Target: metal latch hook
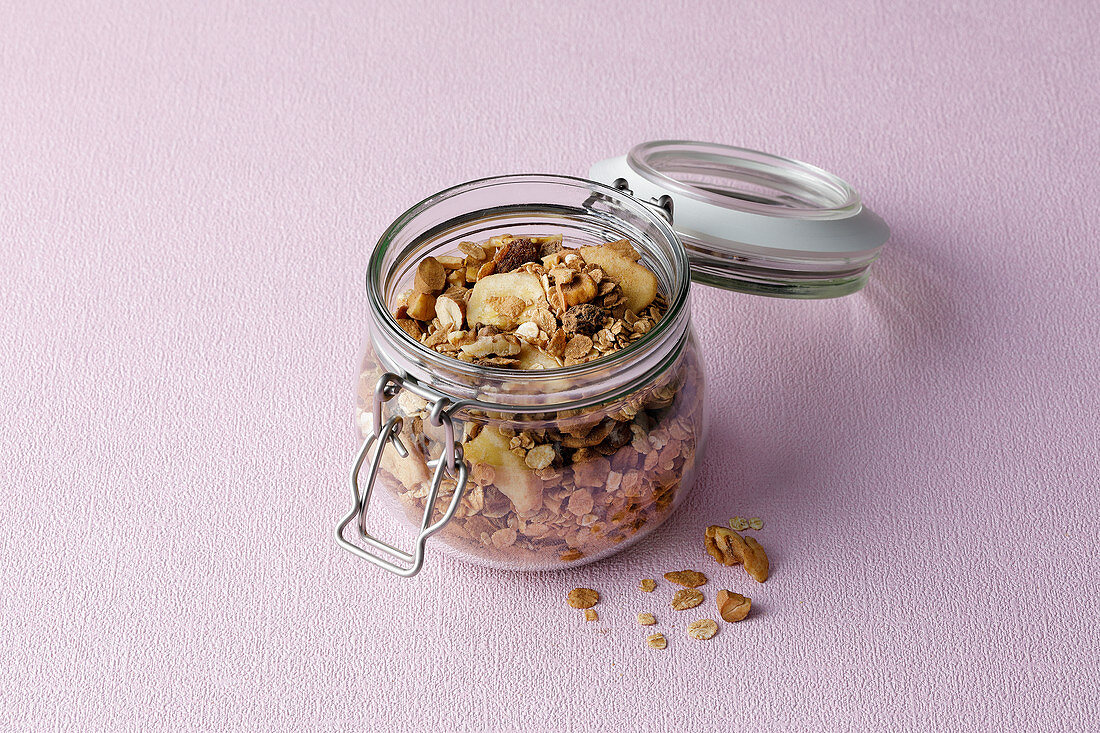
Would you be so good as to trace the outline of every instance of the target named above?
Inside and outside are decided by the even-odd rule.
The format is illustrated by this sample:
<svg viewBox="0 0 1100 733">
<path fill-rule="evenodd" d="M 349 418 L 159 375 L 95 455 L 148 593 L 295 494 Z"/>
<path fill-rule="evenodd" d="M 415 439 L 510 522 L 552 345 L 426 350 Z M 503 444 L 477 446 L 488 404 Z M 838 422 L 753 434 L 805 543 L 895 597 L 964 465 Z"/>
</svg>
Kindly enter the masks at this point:
<svg viewBox="0 0 1100 733">
<path fill-rule="evenodd" d="M 381 423 L 382 404 L 394 397 L 406 386 L 416 393 L 430 392 L 427 388 L 409 379 L 385 372 L 376 384 L 370 433 L 366 436 L 351 469 L 350 482 L 353 499 L 353 508 L 336 527 L 335 538 L 340 546 L 358 556 L 388 571 L 403 577 L 412 577 L 422 568 L 426 540 L 445 525 L 456 512 L 468 478 L 468 469 L 463 459 L 462 448 L 455 440 L 455 432 L 451 412 L 456 406 L 443 396 L 437 396 L 429 412 L 430 423 L 444 428 L 445 440 L 442 456 L 426 463 L 435 470 L 425 501 L 424 515 L 411 553 L 399 549 L 370 534 L 366 528 L 366 515 L 385 447 L 392 444 L 402 459 L 407 459 L 410 453 L 399 437 L 403 419 L 396 415 Z M 440 519 L 432 524 L 431 517 L 444 479 L 448 473 L 454 476 L 456 483 L 454 493 Z M 344 529 L 357 518 L 359 537 L 369 546 L 404 563 L 400 564 L 370 552 L 344 538 Z M 376 444 L 365 482 L 361 487 L 359 477 L 369 451 Z"/>
</svg>

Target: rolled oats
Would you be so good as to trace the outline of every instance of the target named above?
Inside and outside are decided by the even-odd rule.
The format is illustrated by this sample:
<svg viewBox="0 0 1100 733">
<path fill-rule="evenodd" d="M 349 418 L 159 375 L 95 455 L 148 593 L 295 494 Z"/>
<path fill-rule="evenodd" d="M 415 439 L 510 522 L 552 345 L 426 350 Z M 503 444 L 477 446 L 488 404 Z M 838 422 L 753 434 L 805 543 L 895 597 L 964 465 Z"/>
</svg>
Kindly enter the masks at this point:
<svg viewBox="0 0 1100 733">
<path fill-rule="evenodd" d="M 589 608 L 584 610 L 585 619 L 590 622 L 598 620 L 598 612 L 591 608 Z"/>
<path fill-rule="evenodd" d="M 653 592 L 656 587 L 656 582 L 652 579 L 647 579 L 640 580 L 640 590 L 644 592 Z"/>
<path fill-rule="evenodd" d="M 695 589 L 687 588 L 675 592 L 671 602 L 671 607 L 675 610 L 686 610 L 698 606 L 704 599 L 703 594 Z"/>
<path fill-rule="evenodd" d="M 655 625 L 656 621 L 655 617 L 650 613 L 643 613 L 637 613 L 637 619 L 639 624 L 644 626 Z"/>
<path fill-rule="evenodd" d="M 663 634 L 659 633 L 655 633 L 647 637 L 647 643 L 649 647 L 656 649 L 665 649 L 667 646 L 667 641 Z"/>
<path fill-rule="evenodd" d="M 687 635 L 694 639 L 703 640 L 709 640 L 718 633 L 718 626 L 716 622 L 710 619 L 703 619 L 690 623 L 687 630 Z"/>
<path fill-rule="evenodd" d="M 690 588 L 697 588 L 707 583 L 707 578 L 703 573 L 692 570 L 684 570 L 665 573 L 663 577 L 667 580 L 675 584 Z"/>
<path fill-rule="evenodd" d="M 575 588 L 569 592 L 567 599 L 568 604 L 574 608 L 581 609 L 587 609 L 591 608 L 599 602 L 600 597 L 598 592 L 592 589 L 582 588 Z"/>
</svg>

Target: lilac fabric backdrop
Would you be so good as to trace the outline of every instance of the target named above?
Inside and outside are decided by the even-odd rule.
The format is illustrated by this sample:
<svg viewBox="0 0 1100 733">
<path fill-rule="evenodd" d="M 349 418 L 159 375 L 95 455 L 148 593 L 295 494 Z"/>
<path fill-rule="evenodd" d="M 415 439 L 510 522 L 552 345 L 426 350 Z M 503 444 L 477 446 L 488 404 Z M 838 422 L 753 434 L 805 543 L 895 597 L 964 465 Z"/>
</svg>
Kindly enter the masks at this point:
<svg viewBox="0 0 1100 733">
<path fill-rule="evenodd" d="M 745 728 L 752 730 L 1096 730 L 1100 723 L 1098 430 L 1100 341 L 1098 215 L 1100 13 L 1092 2 L 571 3 L 112 3 L 7 2 L 0 9 L 0 202 L 3 490 L 0 727 L 10 730 L 416 730 L 580 730 Z M 745 145 L 809 161 L 849 179 L 894 232 L 865 292 L 832 302 L 787 302 L 694 288 L 695 323 L 705 342 L 714 404 L 712 441 L 693 497 L 656 538 L 595 567 L 542 575 L 501 574 L 464 565 L 431 551 L 422 576 L 405 582 L 382 574 L 335 547 L 329 532 L 349 502 L 345 475 L 353 452 L 352 377 L 366 317 L 362 275 L 374 240 L 403 209 L 438 189 L 481 176 L 525 171 L 584 175 L 591 162 L 666 136 Z M 669 649 L 649 651 L 632 615 L 668 602 L 635 593 L 637 579 L 680 567 L 712 568 L 698 549 L 701 527 L 736 514 L 762 517 L 775 571 L 765 586 L 728 582 L 753 596 L 759 612 L 704 643 L 668 623 Z M 576 584 L 604 590 L 601 622 L 585 624 L 563 599 Z"/>
</svg>

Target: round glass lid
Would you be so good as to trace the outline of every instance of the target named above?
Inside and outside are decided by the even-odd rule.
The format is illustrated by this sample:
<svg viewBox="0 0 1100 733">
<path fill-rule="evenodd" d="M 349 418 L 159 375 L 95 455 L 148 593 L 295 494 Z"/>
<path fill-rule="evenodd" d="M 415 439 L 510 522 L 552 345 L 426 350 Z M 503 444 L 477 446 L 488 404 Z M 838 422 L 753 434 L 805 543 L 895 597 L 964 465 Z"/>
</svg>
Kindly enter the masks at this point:
<svg viewBox="0 0 1100 733">
<path fill-rule="evenodd" d="M 632 193 L 639 200 L 662 209 L 689 254 L 693 281 L 737 291 L 788 298 L 825 298 L 851 294 L 865 285 L 871 265 L 890 235 L 886 223 L 860 202 L 859 194 L 841 179 L 812 165 L 744 148 L 687 141 L 653 141 L 636 145 L 627 155 L 594 164 L 589 178 Z"/>
</svg>

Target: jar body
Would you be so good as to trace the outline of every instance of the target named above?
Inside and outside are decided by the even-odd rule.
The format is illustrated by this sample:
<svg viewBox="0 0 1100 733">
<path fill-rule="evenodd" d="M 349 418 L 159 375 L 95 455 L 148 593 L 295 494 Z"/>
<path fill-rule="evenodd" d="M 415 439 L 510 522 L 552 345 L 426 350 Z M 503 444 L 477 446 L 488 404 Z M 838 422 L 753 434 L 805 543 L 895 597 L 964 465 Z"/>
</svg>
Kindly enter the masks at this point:
<svg viewBox="0 0 1100 733">
<path fill-rule="evenodd" d="M 689 331 L 680 352 L 664 371 L 622 397 L 583 409 L 523 414 L 470 410 L 456 420 L 456 435 L 470 474 L 453 518 L 431 540 L 460 559 L 496 568 L 518 570 L 548 570 L 591 562 L 616 552 L 654 531 L 682 502 L 693 485 L 708 426 L 703 371 L 694 334 Z M 429 424 L 430 403 L 415 394 L 404 391 L 386 405 L 386 417 L 401 416 L 401 440 L 410 452 L 406 458 L 391 450 L 383 453 L 374 491 L 396 500 L 396 510 L 411 528 L 420 524 L 434 473 L 428 462 L 443 455 L 444 431 Z M 376 383 L 385 370 L 368 340 L 360 371 L 356 421 L 363 439 L 373 430 L 371 415 Z M 455 479 L 445 476 L 432 518 L 437 520 L 457 489 Z"/>
<path fill-rule="evenodd" d="M 386 508 L 419 528 L 417 553 L 396 555 L 412 563 L 409 570 L 375 562 L 405 576 L 419 570 L 425 538 L 466 560 L 498 568 L 544 570 L 584 563 L 609 555 L 655 530 L 683 500 L 693 483 L 707 428 L 703 370 L 687 307 L 691 272 L 685 250 L 663 217 L 628 194 L 595 182 L 558 176 L 510 176 L 464 184 L 426 199 L 394 222 L 375 248 L 367 273 L 369 327 L 358 379 L 357 424 L 364 443 L 353 481 L 376 429 L 386 433 L 368 471 L 368 487 L 352 486 L 357 508 L 341 528 L 358 513 L 360 536 L 375 547 L 394 550 L 366 530 L 366 509 Z M 392 313 L 425 257 L 454 255 L 461 243 L 503 235 L 561 235 L 567 247 L 594 246 L 627 239 L 658 282 L 658 293 L 668 306 L 662 318 L 614 325 L 631 329 L 628 345 L 592 361 L 556 368 L 524 371 L 467 363 L 437 352 L 401 329 Z"/>
</svg>

